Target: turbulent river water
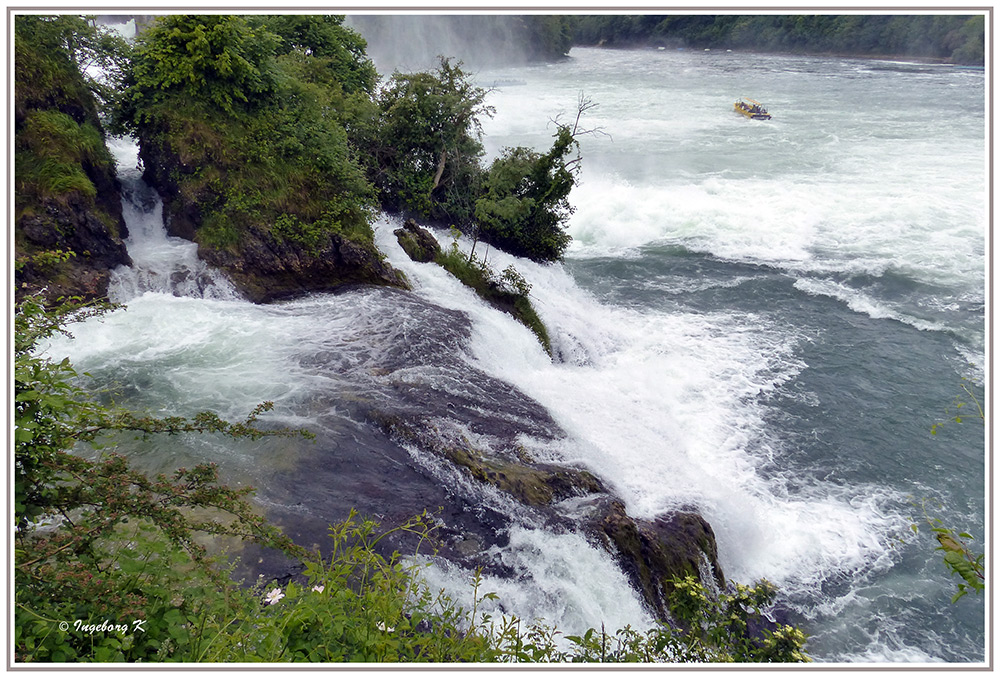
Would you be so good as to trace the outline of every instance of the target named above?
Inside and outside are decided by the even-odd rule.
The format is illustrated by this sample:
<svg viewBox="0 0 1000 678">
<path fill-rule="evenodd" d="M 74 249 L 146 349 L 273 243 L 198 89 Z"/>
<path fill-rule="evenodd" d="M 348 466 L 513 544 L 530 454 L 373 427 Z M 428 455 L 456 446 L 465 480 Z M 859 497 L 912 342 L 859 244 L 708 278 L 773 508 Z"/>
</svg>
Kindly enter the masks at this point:
<svg viewBox="0 0 1000 678">
<path fill-rule="evenodd" d="M 168 415 L 211 409 L 238 420 L 263 399 L 276 402 L 272 422 L 316 431 L 316 443 L 283 438 L 239 445 L 209 437 L 119 443 L 119 448 L 151 471 L 214 460 L 228 482 L 254 484 L 264 510 L 300 540 L 321 542 L 326 524 L 344 518 L 351 507 L 389 520 L 439 506 L 456 536 L 494 561 L 481 587 L 498 592 L 502 611 L 553 622 L 566 632 L 651 624 L 650 617 L 610 557 L 573 530 L 553 526 L 421 452 L 389 440 L 369 420 L 373 408 L 393 414 L 418 411 L 486 448 L 512 431 L 534 458 L 585 467 L 603 479 L 636 518 L 652 518 L 677 507 L 696 507 L 714 527 L 724 574 L 741 583 L 765 577 L 780 586 L 782 607 L 810 636 L 807 652 L 824 662 L 984 662 L 985 608 L 982 595 L 949 602 L 956 589 L 923 522 L 923 512 L 983 541 L 985 526 L 985 428 L 975 415 L 930 433 L 967 386 L 981 399 L 986 360 L 986 173 L 985 80 L 983 72 L 908 63 L 684 51 L 613 51 L 575 48 L 565 62 L 476 73 L 481 84 L 506 83 L 488 95 L 497 112 L 484 126 L 488 156 L 515 144 L 547 149 L 556 119 L 573 117 L 580 92 L 596 104 L 582 123 L 603 132 L 582 137 L 583 169 L 568 230 L 574 238 L 564 264 L 543 266 L 490 250 L 489 261 L 498 270 L 512 262 L 531 284 L 533 301 L 552 337 L 554 360 L 547 356 L 527 329 L 487 306 L 439 267 L 411 262 L 395 243 L 393 218 L 379 218 L 376 239 L 391 262 L 406 273 L 415 290 L 358 289 L 265 306 L 247 304 L 221 277 L 199 265 L 190 244 L 163 236 L 159 200 L 139 183 L 133 143 L 118 143 L 135 269 L 117 271 L 113 295 L 127 307 L 81 326 L 48 349 L 53 356 L 67 355 L 120 403 Z M 470 595 L 471 571 L 457 559 L 431 564 L 427 577 L 459 598 Z M 731 108 L 740 95 L 763 101 L 774 117 L 769 121 L 746 120 Z"/>
</svg>

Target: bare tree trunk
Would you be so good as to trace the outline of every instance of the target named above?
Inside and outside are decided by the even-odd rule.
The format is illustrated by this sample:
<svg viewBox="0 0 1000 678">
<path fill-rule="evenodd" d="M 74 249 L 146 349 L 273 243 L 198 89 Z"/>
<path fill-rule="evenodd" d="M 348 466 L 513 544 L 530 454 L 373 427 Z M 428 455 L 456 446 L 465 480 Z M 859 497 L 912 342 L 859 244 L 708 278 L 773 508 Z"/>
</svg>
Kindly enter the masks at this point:
<svg viewBox="0 0 1000 678">
<path fill-rule="evenodd" d="M 436 173 L 434 177 L 433 184 L 431 191 L 435 190 L 438 187 L 445 168 L 447 156 L 446 150 L 442 150 Z"/>
</svg>

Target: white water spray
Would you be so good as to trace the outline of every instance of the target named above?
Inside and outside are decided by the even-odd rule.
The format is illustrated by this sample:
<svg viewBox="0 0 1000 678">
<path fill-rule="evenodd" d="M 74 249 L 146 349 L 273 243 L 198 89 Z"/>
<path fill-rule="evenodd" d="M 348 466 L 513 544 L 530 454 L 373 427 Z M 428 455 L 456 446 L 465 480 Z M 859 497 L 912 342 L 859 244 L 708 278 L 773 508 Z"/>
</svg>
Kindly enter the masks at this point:
<svg viewBox="0 0 1000 678">
<path fill-rule="evenodd" d="M 197 257 L 197 244 L 180 238 L 168 236 L 164 226 L 162 201 L 157 193 L 142 180 L 138 164 L 138 147 L 132 139 L 111 139 L 110 147 L 117 160 L 123 195 L 122 199 L 123 215 L 129 234 L 125 243 L 134 266 L 118 266 L 111 274 L 108 296 L 112 302 L 124 303 L 147 292 L 155 292 L 190 297 L 216 299 L 240 299 L 241 295 L 221 272 L 212 268 Z"/>
</svg>

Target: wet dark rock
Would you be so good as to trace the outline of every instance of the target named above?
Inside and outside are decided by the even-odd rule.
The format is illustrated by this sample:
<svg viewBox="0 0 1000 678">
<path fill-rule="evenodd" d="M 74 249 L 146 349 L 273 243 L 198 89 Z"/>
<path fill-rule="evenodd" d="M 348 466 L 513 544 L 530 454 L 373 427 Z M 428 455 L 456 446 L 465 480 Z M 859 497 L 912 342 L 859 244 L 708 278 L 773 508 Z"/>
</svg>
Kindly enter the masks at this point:
<svg viewBox="0 0 1000 678">
<path fill-rule="evenodd" d="M 264 303 L 286 298 L 298 297 L 311 293 L 336 291 L 350 285 L 364 284 L 407 287 L 405 278 L 387 263 L 373 246 L 362 245 L 338 234 L 329 235 L 316 250 L 308 250 L 296 244 L 280 241 L 271 235 L 251 228 L 244 231 L 238 252 L 199 245 L 199 253 L 206 262 L 224 271 L 230 279 L 251 302 Z"/>
<path fill-rule="evenodd" d="M 440 428 L 425 421 L 407 421 L 374 409 L 369 416 L 391 435 L 430 451 L 461 468 L 476 481 L 490 485 L 513 496 L 523 504 L 534 507 L 545 507 L 564 499 L 606 491 L 601 482 L 588 471 L 552 464 L 542 464 L 531 461 L 522 450 L 518 453 L 508 450 L 487 452 L 477 449 L 465 437 L 455 440 L 441 435 Z"/>
<path fill-rule="evenodd" d="M 113 195 L 95 203 L 76 196 L 63 200 L 48 199 L 35 209 L 25 212 L 15 224 L 16 254 L 19 265 L 15 277 L 17 296 L 40 292 L 50 303 L 61 297 L 78 296 L 88 300 L 106 297 L 111 270 L 120 265 L 132 265 L 123 241 L 127 234 L 121 211 L 120 197 L 112 176 L 103 178 L 102 185 L 108 182 Z M 35 256 L 40 253 L 57 250 L 74 253 L 64 261 L 56 262 Z"/>
<path fill-rule="evenodd" d="M 680 511 L 661 516 L 652 521 L 635 519 L 627 515 L 624 505 L 620 501 L 611 499 L 597 502 L 588 521 L 588 531 L 596 535 L 609 551 L 617 555 L 621 567 L 660 619 L 669 619 L 668 601 L 673 589 L 672 578 L 691 575 L 702 581 L 704 561 L 710 565 L 716 586 L 725 587 L 725 581 L 718 559 L 717 547 L 714 532 L 705 519 L 697 513 Z"/>
<path fill-rule="evenodd" d="M 441 251 L 440 245 L 434 236 L 426 229 L 420 226 L 412 219 L 407 219 L 403 227 L 395 230 L 394 233 L 400 245 L 412 260 L 425 263 L 433 261 Z"/>
</svg>

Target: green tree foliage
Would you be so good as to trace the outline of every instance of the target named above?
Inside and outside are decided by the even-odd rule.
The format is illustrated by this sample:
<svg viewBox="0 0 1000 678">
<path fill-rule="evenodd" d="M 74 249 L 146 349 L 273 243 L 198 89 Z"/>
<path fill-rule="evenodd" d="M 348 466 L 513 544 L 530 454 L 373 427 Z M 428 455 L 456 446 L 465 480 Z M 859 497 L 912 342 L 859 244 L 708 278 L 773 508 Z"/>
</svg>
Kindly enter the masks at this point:
<svg viewBox="0 0 1000 678">
<path fill-rule="evenodd" d="M 282 39 L 276 53 L 282 55 L 297 51 L 316 60 L 316 67 L 328 70 L 327 82 L 336 82 L 348 93 L 364 92 L 369 95 L 373 94 L 378 80 L 376 69 L 366 53 L 366 42 L 359 34 L 343 26 L 344 17 L 336 15 L 275 15 L 262 17 L 262 26 Z"/>
<path fill-rule="evenodd" d="M 523 28 L 525 36 L 525 48 L 529 55 L 537 59 L 545 59 L 549 60 L 561 58 L 568 54 L 572 46 L 574 17 L 565 15 L 526 15 L 509 18 Z"/>
<path fill-rule="evenodd" d="M 275 91 L 277 80 L 272 58 L 279 42 L 277 36 L 263 29 L 257 29 L 241 17 L 229 15 L 168 15 L 158 19 L 138 37 L 139 46 L 133 58 L 126 101 L 126 114 L 137 122 L 145 117 L 145 112 L 152 107 L 174 99 L 179 95 L 189 100 L 201 102 L 230 115 L 242 108 L 252 108 Z"/>
<path fill-rule="evenodd" d="M 364 42 L 333 18 L 317 16 L 294 17 L 286 21 L 273 18 L 230 16 L 171 16 L 158 19 L 139 41 L 120 119 L 123 127 L 139 137 L 143 156 L 158 185 L 187 209 L 199 212 L 197 241 L 214 247 L 239 249 L 250 232 L 283 240 L 308 232 L 308 240 L 346 234 L 371 246 L 372 192 L 349 144 L 345 124 L 355 106 L 344 104 L 356 89 L 363 98 L 372 78 L 370 64 L 358 54 Z"/>
<path fill-rule="evenodd" d="M 510 253 L 539 261 L 558 261 L 572 239 L 563 226 L 573 210 L 567 198 L 576 182 L 575 169 L 579 160 L 578 147 L 573 128 L 559 124 L 552 149 L 543 154 L 521 147 L 506 150 L 491 166 L 484 184 L 484 195 L 476 203 L 476 217 L 482 239 Z"/>
<path fill-rule="evenodd" d="M 984 64 L 984 16 L 936 15 L 923 14 L 915 15 L 769 15 L 727 15 L 630 16 L 618 15 L 582 16 L 577 19 L 575 38 L 578 44 L 624 45 L 642 43 L 683 47 L 720 48 L 807 53 L 834 53 L 864 56 L 901 56 L 939 58 L 963 64 Z"/>
<path fill-rule="evenodd" d="M 578 142 L 580 115 L 593 104 L 582 100 L 574 125 L 558 124 L 552 148 L 546 154 L 522 147 L 508 149 L 485 170 L 480 163 L 483 153 L 479 116 L 492 114 L 492 109 L 485 104 L 486 91 L 473 85 L 461 68 L 443 57 L 436 73 L 396 74 L 378 97 L 379 118 L 370 130 L 370 173 L 380 193 L 383 206 L 389 210 L 415 213 L 425 218 L 456 227 L 513 254 L 539 261 L 560 260 L 571 239 L 564 227 L 573 210 L 567 198 L 576 181 L 576 172 L 580 159 Z"/>
<path fill-rule="evenodd" d="M 482 172 L 479 162 L 483 152 L 480 116 L 492 114 L 492 109 L 485 104 L 486 91 L 474 85 L 459 64 L 441 56 L 437 71 L 406 74 L 395 72 L 386 87 L 377 95 L 378 115 L 368 132 L 369 172 L 385 207 L 392 210 L 413 212 L 426 218 L 463 227 L 471 222 Z"/>
<path fill-rule="evenodd" d="M 115 33 L 100 28 L 84 17 L 72 15 L 45 16 L 17 14 L 14 18 L 15 86 L 14 97 L 15 117 L 19 124 L 31 109 L 54 109 L 66 113 L 79 123 L 87 121 L 96 122 L 98 118 L 97 99 L 106 103 L 114 99 L 116 90 L 120 87 L 129 54 L 128 44 Z M 100 80 L 91 73 L 92 66 L 98 68 L 103 76 Z"/>
</svg>

